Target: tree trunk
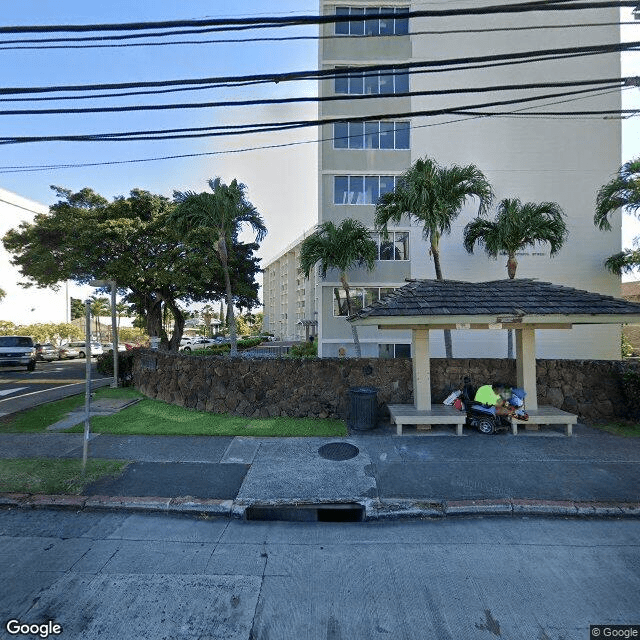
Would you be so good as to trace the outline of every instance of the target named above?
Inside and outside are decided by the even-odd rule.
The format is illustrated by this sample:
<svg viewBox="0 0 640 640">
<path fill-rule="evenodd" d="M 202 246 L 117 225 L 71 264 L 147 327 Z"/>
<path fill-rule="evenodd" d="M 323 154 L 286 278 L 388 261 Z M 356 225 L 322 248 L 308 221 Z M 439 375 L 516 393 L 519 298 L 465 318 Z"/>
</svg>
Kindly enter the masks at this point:
<svg viewBox="0 0 640 640">
<path fill-rule="evenodd" d="M 222 237 L 218 242 L 218 252 L 221 262 L 225 279 L 225 283 L 227 300 L 227 312 L 230 336 L 230 356 L 234 357 L 238 355 L 237 344 L 237 334 L 235 318 L 233 307 L 233 298 L 228 263 L 228 256 L 225 239 Z"/>
<path fill-rule="evenodd" d="M 508 255 L 507 270 L 509 279 L 515 279 L 518 263 L 515 256 L 515 253 L 511 252 Z M 514 359 L 513 338 L 513 334 L 512 330 L 508 330 L 508 342 L 507 355 L 508 359 Z"/>
<path fill-rule="evenodd" d="M 433 257 L 436 276 L 436 280 L 442 281 L 443 279 L 440 261 L 439 248 L 436 241 L 432 240 L 431 247 L 431 252 Z M 448 330 L 444 330 L 445 356 L 448 360 L 452 358 L 452 340 L 451 331 L 447 329 Z"/>
<path fill-rule="evenodd" d="M 346 294 L 347 310 L 347 315 L 348 317 L 352 315 L 352 310 L 350 294 L 350 288 L 348 283 L 346 279 L 346 275 L 344 273 L 340 275 L 340 279 Z M 353 337 L 354 339 L 354 345 L 356 353 L 356 357 L 359 358 L 361 357 L 361 347 L 357 330 L 357 327 L 352 323 L 350 323 Z"/>
<path fill-rule="evenodd" d="M 177 352 L 180 345 L 180 341 L 182 337 L 185 323 L 185 316 L 175 303 L 174 301 L 165 301 L 165 305 L 169 307 L 174 319 L 173 330 L 171 339 L 168 344 L 169 351 Z"/>
<path fill-rule="evenodd" d="M 146 312 L 146 322 L 147 332 L 150 337 L 155 336 L 161 338 L 161 345 L 164 349 L 168 348 L 168 339 L 163 327 L 162 316 L 162 299 L 158 298 L 154 298 L 150 295 L 146 295 L 144 301 Z"/>
</svg>

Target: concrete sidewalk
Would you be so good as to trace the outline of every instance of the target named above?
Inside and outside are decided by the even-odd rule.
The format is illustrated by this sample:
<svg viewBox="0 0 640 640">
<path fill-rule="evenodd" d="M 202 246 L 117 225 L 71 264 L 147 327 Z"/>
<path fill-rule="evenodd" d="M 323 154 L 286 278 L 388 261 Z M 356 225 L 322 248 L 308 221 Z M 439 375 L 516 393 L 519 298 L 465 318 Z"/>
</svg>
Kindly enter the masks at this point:
<svg viewBox="0 0 640 640">
<path fill-rule="evenodd" d="M 90 457 L 127 460 L 131 462 L 119 477 L 104 479 L 88 487 L 85 496 L 37 496 L 22 494 L 0 496 L 0 504 L 25 507 L 54 506 L 81 508 L 109 508 L 201 513 L 223 516 L 276 519 L 339 519 L 343 516 L 371 520 L 389 518 L 493 514 L 530 514 L 572 516 L 640 516 L 640 439 L 616 437 L 579 424 L 571 438 L 552 430 L 512 435 L 485 436 L 465 430 L 465 437 L 455 437 L 451 429 L 434 430 L 432 434 L 396 437 L 388 424 L 372 432 L 357 432 L 345 438 L 162 437 L 93 435 L 89 445 Z M 81 459 L 83 434 L 0 434 L 0 458 L 40 457 Z"/>
</svg>

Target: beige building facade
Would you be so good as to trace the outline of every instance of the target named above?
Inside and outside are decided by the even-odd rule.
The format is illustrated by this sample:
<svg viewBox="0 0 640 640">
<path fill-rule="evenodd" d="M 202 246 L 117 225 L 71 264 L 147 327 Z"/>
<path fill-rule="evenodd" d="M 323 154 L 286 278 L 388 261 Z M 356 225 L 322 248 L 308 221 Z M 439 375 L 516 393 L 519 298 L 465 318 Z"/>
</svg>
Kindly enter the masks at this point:
<svg viewBox="0 0 640 640">
<path fill-rule="evenodd" d="M 301 244 L 308 232 L 299 238 L 268 262 L 263 272 L 263 285 L 264 311 L 263 330 L 272 334 L 282 341 L 302 341 L 311 336 L 317 337 L 318 317 L 316 303 L 317 286 L 315 273 L 312 273 L 310 279 L 306 279 L 299 271 L 300 263 L 299 255 Z"/>
<path fill-rule="evenodd" d="M 18 325 L 28 325 L 38 323 L 61 323 L 70 321 L 69 290 L 68 283 L 62 283 L 57 291 L 49 288 L 45 289 L 34 287 L 27 288 L 21 287 L 19 283 L 25 279 L 21 277 L 18 269 L 11 264 L 11 257 L 0 241 L 0 288 L 7 294 L 0 302 L 0 320 L 8 321 Z M 37 214 L 45 214 L 49 212 L 49 207 L 4 189 L 0 188 L 0 240 L 11 229 L 17 228 L 23 221 L 32 222 Z"/>
<path fill-rule="evenodd" d="M 592 223 L 596 191 L 613 176 L 621 162 L 621 127 L 619 118 L 558 117 L 557 112 L 621 109 L 620 91 L 601 91 L 558 97 L 569 88 L 502 89 L 485 92 L 486 88 L 620 77 L 620 54 L 569 57 L 516 64 L 493 64 L 472 60 L 478 57 L 619 42 L 618 9 L 508 13 L 406 19 L 406 11 L 464 8 L 470 4 L 456 1 L 426 5 L 421 2 L 340 2 L 320 0 L 320 14 L 355 16 L 355 22 L 322 25 L 319 43 L 319 69 L 383 64 L 390 65 L 389 70 L 373 73 L 352 72 L 345 76 L 320 81 L 320 97 L 345 99 L 320 102 L 319 117 L 338 121 L 321 127 L 318 164 L 319 222 L 355 218 L 369 226 L 380 250 L 374 271 L 350 271 L 349 280 L 363 306 L 409 279 L 436 277 L 422 229 L 407 222 L 393 229 L 389 239 L 380 238 L 373 228 L 375 202 L 380 194 L 393 188 L 398 177 L 417 159 L 427 156 L 446 166 L 474 164 L 484 172 L 494 188 L 496 199 L 518 198 L 524 202 L 556 201 L 566 213 L 570 237 L 560 253 L 551 259 L 547 245 L 525 250 L 518 256 L 518 277 L 530 278 L 620 297 L 620 280 L 603 269 L 604 259 L 620 250 L 620 216 L 614 216 L 612 233 L 599 232 Z M 463 228 L 477 214 L 477 202 L 468 202 L 441 243 L 442 268 L 445 279 L 479 282 L 506 279 L 506 256 L 492 261 L 479 249 L 471 256 L 463 248 Z M 353 339 L 339 297 L 337 273 L 329 273 L 324 280 L 306 281 L 304 287 L 317 312 L 320 356 L 354 355 Z M 614 359 L 620 357 L 620 327 L 588 326 L 565 331 L 546 331 L 537 338 L 537 357 Z M 506 356 L 507 342 L 504 331 L 453 331 L 453 357 Z M 408 356 L 410 341 L 409 332 L 379 330 L 375 327 L 360 327 L 359 336 L 364 357 Z M 413 115 L 420 112 L 456 108 L 460 111 L 480 111 L 474 105 L 534 97 L 534 101 L 483 109 L 505 114 L 493 117 L 454 113 L 426 117 Z M 265 299 L 283 300 L 283 275 L 273 282 L 265 276 Z M 422 68 L 409 74 L 402 64 L 459 59 L 455 65 Z M 444 357 L 443 333 L 434 330 L 431 341 L 432 356 Z M 288 249 L 287 258 L 295 261 L 296 247 Z M 288 274 L 287 295 L 296 279 Z M 455 89 L 460 93 L 425 94 Z M 594 28 L 585 23 L 608 23 Z M 287 262 L 287 274 L 296 270 Z M 388 16 L 375 18 L 382 11 Z"/>
</svg>

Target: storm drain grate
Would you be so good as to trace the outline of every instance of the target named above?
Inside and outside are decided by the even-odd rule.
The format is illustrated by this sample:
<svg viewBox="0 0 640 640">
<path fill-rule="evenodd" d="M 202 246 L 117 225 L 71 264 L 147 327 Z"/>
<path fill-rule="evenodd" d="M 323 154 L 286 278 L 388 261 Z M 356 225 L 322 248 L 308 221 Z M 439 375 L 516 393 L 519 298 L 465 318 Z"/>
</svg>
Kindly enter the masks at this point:
<svg viewBox="0 0 640 640">
<path fill-rule="evenodd" d="M 335 442 L 324 445 L 318 450 L 318 454 L 323 458 L 334 461 L 341 461 L 350 459 L 359 455 L 359 449 L 355 446 L 349 443 L 341 442 Z"/>
<path fill-rule="evenodd" d="M 363 522 L 365 518 L 365 509 L 363 505 L 356 503 L 323 503 L 318 504 L 274 505 L 250 505 L 245 511 L 245 519 L 253 521 L 287 521 L 310 522 Z"/>
</svg>

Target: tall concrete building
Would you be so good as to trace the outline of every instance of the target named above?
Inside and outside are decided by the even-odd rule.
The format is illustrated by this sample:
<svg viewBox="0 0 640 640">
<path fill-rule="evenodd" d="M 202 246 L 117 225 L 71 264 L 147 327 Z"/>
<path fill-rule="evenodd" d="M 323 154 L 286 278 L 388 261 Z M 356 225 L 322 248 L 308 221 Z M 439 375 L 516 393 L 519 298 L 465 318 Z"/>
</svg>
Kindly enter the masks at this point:
<svg viewBox="0 0 640 640">
<path fill-rule="evenodd" d="M 620 90 L 596 91 L 561 97 L 553 94 L 585 88 L 511 88 L 475 93 L 469 90 L 542 83 L 620 78 L 620 54 L 544 58 L 540 53 L 535 61 L 477 60 L 482 57 L 619 42 L 619 9 L 477 14 L 407 19 L 407 11 L 477 8 L 480 3 L 456 1 L 429 3 L 390 0 L 386 2 L 319 0 L 321 15 L 350 15 L 355 21 L 322 25 L 319 43 L 319 69 L 336 69 L 381 64 L 392 68 L 373 73 L 357 72 L 320 81 L 320 96 L 345 98 L 319 103 L 319 118 L 339 121 L 321 128 L 319 150 L 319 222 L 355 218 L 369 226 L 380 250 L 374 271 L 354 270 L 348 276 L 358 302 L 364 305 L 413 278 L 435 278 L 428 245 L 422 238 L 422 228 L 406 222 L 392 229 L 389 238 L 381 238 L 373 229 L 375 202 L 416 159 L 428 156 L 444 166 L 474 164 L 484 172 L 495 190 L 496 200 L 518 198 L 523 202 L 557 201 L 568 216 L 569 239 L 558 255 L 551 259 L 547 245 L 524 250 L 519 256 L 517 277 L 532 278 L 619 297 L 621 281 L 603 268 L 604 259 L 620 250 L 620 216 L 614 216 L 611 233 L 599 232 L 592 223 L 596 190 L 611 178 L 621 163 L 621 123 L 614 117 L 561 117 L 558 112 L 620 110 Z M 463 248 L 463 227 L 476 216 L 478 203 L 470 199 L 441 243 L 441 266 L 446 279 L 477 282 L 506 279 L 506 255 L 492 261 L 479 249 L 471 256 Z M 542 332 L 537 339 L 538 358 L 620 358 L 620 327 L 588 327 Z M 315 283 L 320 355 L 330 357 L 354 353 L 352 335 L 346 319 L 336 272 Z M 453 331 L 453 357 L 506 356 L 507 342 L 505 331 L 469 332 Z M 388 357 L 409 355 L 410 334 L 364 327 L 359 330 L 363 356 Z M 443 332 L 432 332 L 432 354 L 444 357 Z M 469 112 L 419 117 L 415 113 L 452 108 Z M 408 69 L 401 65 L 453 60 L 457 63 Z M 478 108 L 477 104 L 510 101 L 534 97 L 533 101 Z M 512 4 L 500 0 L 490 5 Z"/>
</svg>

